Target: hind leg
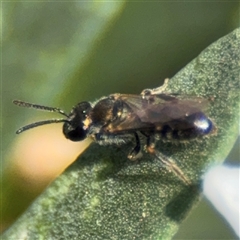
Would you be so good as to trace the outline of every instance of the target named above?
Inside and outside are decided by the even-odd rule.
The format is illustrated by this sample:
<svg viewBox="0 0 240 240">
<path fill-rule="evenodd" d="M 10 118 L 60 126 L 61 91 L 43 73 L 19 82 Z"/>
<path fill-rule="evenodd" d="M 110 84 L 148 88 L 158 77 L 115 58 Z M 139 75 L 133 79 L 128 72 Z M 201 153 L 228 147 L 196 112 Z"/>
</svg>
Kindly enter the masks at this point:
<svg viewBox="0 0 240 240">
<path fill-rule="evenodd" d="M 152 89 L 144 89 L 141 93 L 142 97 L 145 98 L 146 98 L 151 95 L 157 95 L 163 93 L 166 89 L 168 85 L 169 78 L 167 78 L 164 80 L 164 84 L 162 86 Z"/>
<path fill-rule="evenodd" d="M 184 175 L 183 171 L 179 168 L 175 162 L 168 157 L 163 154 L 157 150 L 155 149 L 156 141 L 155 137 L 153 136 L 149 136 L 147 140 L 147 146 L 146 148 L 147 152 L 153 155 L 158 159 L 160 160 L 163 165 L 164 166 L 169 170 L 173 172 L 179 179 L 187 185 L 192 185 L 190 180 Z"/>
</svg>

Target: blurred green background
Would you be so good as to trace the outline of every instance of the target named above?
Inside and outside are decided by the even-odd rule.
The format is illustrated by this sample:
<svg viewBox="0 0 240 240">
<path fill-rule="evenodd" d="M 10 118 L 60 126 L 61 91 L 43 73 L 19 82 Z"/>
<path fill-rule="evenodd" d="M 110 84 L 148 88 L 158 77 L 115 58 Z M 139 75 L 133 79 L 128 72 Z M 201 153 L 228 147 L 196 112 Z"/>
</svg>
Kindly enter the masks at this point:
<svg viewBox="0 0 240 240">
<path fill-rule="evenodd" d="M 72 150 L 71 143 L 67 142 L 61 134 L 61 126 L 47 126 L 24 133 L 19 136 L 15 135 L 15 130 L 25 124 L 46 118 L 59 117 L 55 114 L 47 113 L 16 107 L 12 103 L 13 98 L 50 106 L 57 106 L 69 111 L 73 105 L 81 101 L 88 100 L 93 101 L 102 96 L 117 92 L 139 94 L 142 89 L 156 87 L 162 84 L 164 79 L 172 76 L 176 73 L 210 44 L 239 26 L 240 8 L 240 2 L 126 2 L 122 1 L 103 2 L 99 1 L 87 2 L 2 2 L 2 105 L 2 125 L 1 206 L 1 226 L 2 230 L 6 229 L 27 207 L 55 176 L 61 172 L 75 158 L 68 152 L 78 154 L 85 145 L 78 145 Z M 191 215 L 182 225 L 175 239 L 237 239 L 228 224 L 203 200 L 197 209 L 193 210 Z M 229 156 L 229 160 L 239 159 L 239 142 Z M 63 163 L 55 163 L 54 158 L 59 159 L 58 155 L 65 156 Z M 47 154 L 54 160 L 52 162 L 43 162 Z M 45 175 L 48 168 L 54 169 L 49 173 Z M 49 138 L 57 144 L 48 143 Z M 33 161 L 25 161 L 26 157 Z M 64 143 L 69 152 L 65 151 Z M 39 167 L 42 163 L 45 168 Z M 32 156 L 28 151 L 33 151 Z"/>
</svg>

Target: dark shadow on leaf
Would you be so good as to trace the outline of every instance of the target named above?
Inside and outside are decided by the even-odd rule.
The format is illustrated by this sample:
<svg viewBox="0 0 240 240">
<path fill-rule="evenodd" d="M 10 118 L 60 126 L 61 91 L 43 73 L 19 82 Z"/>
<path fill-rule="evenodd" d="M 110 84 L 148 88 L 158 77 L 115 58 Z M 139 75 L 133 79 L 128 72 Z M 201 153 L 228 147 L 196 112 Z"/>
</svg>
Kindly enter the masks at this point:
<svg viewBox="0 0 240 240">
<path fill-rule="evenodd" d="M 165 212 L 168 217 L 177 222 L 181 222 L 187 215 L 191 206 L 196 202 L 199 200 L 199 195 L 201 191 L 198 189 L 202 189 L 200 188 L 200 184 L 196 185 L 187 186 L 175 197 L 166 205 Z"/>
</svg>

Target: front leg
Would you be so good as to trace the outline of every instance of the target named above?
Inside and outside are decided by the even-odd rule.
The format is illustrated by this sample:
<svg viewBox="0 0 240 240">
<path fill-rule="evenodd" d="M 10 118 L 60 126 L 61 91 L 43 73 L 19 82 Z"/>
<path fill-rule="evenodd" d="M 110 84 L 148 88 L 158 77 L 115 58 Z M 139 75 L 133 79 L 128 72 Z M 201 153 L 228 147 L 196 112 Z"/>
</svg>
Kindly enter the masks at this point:
<svg viewBox="0 0 240 240">
<path fill-rule="evenodd" d="M 179 168 L 175 162 L 168 157 L 163 154 L 155 149 L 156 143 L 157 140 L 156 140 L 154 136 L 149 136 L 147 140 L 147 146 L 146 148 L 147 152 L 153 155 L 158 159 L 159 159 L 164 166 L 169 170 L 171 171 L 181 180 L 187 185 L 192 185 L 191 181 L 184 175 L 183 171 Z"/>
<path fill-rule="evenodd" d="M 132 149 L 128 155 L 128 158 L 133 161 L 137 160 L 137 159 L 142 157 L 141 147 L 141 143 L 139 137 L 137 133 L 134 133 L 136 144 L 134 148 Z"/>
</svg>

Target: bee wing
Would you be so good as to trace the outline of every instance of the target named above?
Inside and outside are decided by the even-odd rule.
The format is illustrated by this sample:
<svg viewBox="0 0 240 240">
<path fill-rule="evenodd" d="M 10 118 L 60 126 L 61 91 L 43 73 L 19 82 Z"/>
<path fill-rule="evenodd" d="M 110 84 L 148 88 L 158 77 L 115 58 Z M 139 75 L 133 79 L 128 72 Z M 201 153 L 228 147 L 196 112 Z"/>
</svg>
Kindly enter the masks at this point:
<svg viewBox="0 0 240 240">
<path fill-rule="evenodd" d="M 176 96 L 178 97 L 162 94 L 157 95 L 151 95 L 151 101 L 144 99 L 139 95 L 121 95 L 122 101 L 130 108 L 133 113 L 133 117 L 135 115 L 139 118 L 142 123 L 155 124 L 159 123 L 160 124 L 176 120 L 180 120 L 184 121 L 184 118 L 195 113 L 201 112 L 205 111 L 208 101 L 205 99 L 200 97 Z"/>
</svg>

